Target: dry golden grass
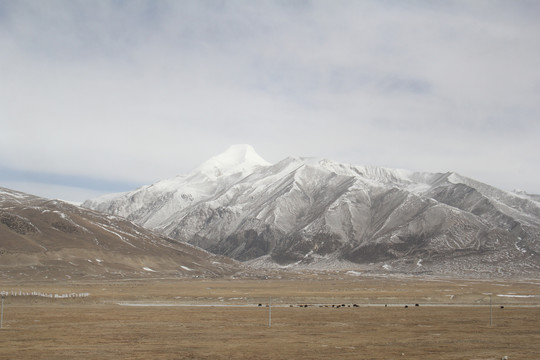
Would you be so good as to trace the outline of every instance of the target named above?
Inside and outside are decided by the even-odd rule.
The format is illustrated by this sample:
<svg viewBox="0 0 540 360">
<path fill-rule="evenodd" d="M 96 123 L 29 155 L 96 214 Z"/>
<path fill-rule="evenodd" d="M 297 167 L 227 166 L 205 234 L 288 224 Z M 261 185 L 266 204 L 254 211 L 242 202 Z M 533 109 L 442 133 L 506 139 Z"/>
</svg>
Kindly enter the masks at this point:
<svg viewBox="0 0 540 360">
<path fill-rule="evenodd" d="M 90 298 L 60 300 L 8 297 L 5 304 L 4 329 L 0 330 L 0 359 L 326 359 L 499 359 L 506 354 L 511 359 L 540 359 L 540 308 L 531 306 L 540 298 L 504 298 L 493 296 L 493 326 L 489 325 L 489 297 L 483 293 L 540 295 L 539 283 L 464 281 L 458 280 L 428 281 L 408 279 L 348 278 L 306 276 L 298 280 L 203 280 L 44 284 L 0 284 L 0 290 L 42 291 L 55 293 L 90 292 Z M 175 304 L 227 304 L 250 305 L 239 307 L 201 307 L 193 306 L 133 307 L 116 305 L 119 301 Z M 413 306 L 371 306 L 332 308 L 332 304 L 354 304 L 408 304 Z M 275 306 L 272 310 L 272 327 L 268 326 L 268 308 L 256 303 L 266 303 L 270 295 Z M 310 306 L 301 309 L 297 304 L 327 304 L 331 307 Z M 441 306 L 442 303 L 461 304 L 466 306 Z"/>
</svg>

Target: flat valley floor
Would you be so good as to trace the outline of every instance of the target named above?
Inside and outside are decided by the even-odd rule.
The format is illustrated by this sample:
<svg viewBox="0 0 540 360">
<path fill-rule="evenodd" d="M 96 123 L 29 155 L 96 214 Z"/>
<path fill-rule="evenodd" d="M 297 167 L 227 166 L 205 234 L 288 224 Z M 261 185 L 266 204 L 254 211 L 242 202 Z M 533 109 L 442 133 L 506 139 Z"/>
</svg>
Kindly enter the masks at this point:
<svg viewBox="0 0 540 360">
<path fill-rule="evenodd" d="M 3 327 L 0 331 L 0 359 L 336 359 L 501 359 L 504 355 L 510 359 L 540 359 L 540 281 L 488 281 L 426 278 L 394 278 L 355 276 L 333 273 L 283 275 L 278 279 L 165 279 L 120 281 L 18 282 L 0 281 L 0 291 L 9 291 L 4 303 Z M 85 298 L 52 299 L 21 294 L 39 292 L 54 294 L 89 293 Z"/>
</svg>

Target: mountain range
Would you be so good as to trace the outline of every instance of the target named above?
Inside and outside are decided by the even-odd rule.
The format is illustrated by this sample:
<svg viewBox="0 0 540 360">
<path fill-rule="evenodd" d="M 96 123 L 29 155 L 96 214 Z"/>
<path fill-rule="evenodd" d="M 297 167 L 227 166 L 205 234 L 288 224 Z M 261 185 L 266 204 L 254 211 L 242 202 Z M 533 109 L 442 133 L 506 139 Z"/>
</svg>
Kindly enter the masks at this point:
<svg viewBox="0 0 540 360">
<path fill-rule="evenodd" d="M 135 224 L 121 217 L 100 213 L 69 204 L 58 200 L 51 200 L 0 187 L 0 279 L 35 280 L 101 279 L 106 278 L 127 279 L 125 278 L 216 276 L 235 273 L 241 266 L 236 262 L 224 257 L 214 255 L 194 246 L 176 241 Z"/>
<path fill-rule="evenodd" d="M 415 273 L 507 275 L 538 275 L 540 268 L 540 196 L 519 192 L 507 192 L 453 172 L 441 173 L 416 172 L 369 166 L 357 166 L 324 159 L 289 157 L 273 164 L 263 160 L 250 145 L 234 145 L 223 153 L 210 159 L 189 174 L 165 180 L 125 193 L 107 195 L 84 202 L 82 207 L 121 217 L 176 240 L 198 246 L 215 254 L 224 255 L 257 266 L 267 267 L 356 268 Z"/>
</svg>

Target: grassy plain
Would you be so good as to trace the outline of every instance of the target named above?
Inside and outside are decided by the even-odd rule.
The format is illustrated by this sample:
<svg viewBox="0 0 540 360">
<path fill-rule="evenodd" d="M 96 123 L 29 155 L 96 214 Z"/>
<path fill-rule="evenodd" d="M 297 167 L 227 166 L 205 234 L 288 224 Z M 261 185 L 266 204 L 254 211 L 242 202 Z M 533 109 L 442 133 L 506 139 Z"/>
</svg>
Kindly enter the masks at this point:
<svg viewBox="0 0 540 360">
<path fill-rule="evenodd" d="M 540 307 L 535 306 L 540 300 L 540 281 L 483 281 L 443 279 L 353 277 L 338 273 L 286 275 L 279 279 L 202 279 L 47 283 L 0 283 L 0 290 L 28 292 L 35 291 L 54 293 L 88 292 L 91 296 L 80 299 L 50 299 L 30 296 L 24 297 L 9 296 L 5 299 L 3 328 L 0 332 L 0 359 L 325 359 L 501 359 L 505 354 L 510 359 L 540 359 Z M 489 292 L 492 300 L 492 326 L 490 320 Z M 271 296 L 272 302 L 270 327 L 268 301 Z M 123 306 L 118 303 L 155 306 Z"/>
</svg>

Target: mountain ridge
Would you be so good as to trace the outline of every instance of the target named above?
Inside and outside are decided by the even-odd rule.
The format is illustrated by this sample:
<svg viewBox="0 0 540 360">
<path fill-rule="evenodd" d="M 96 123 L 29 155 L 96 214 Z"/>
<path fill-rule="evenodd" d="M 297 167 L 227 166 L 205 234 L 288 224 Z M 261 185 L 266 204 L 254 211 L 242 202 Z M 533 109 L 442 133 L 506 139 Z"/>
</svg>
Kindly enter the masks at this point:
<svg viewBox="0 0 540 360">
<path fill-rule="evenodd" d="M 422 263 L 422 267 L 411 267 L 416 271 L 427 271 L 430 261 L 433 269 L 437 268 L 435 261 L 459 263 L 465 255 L 486 263 L 486 269 L 495 263 L 506 264 L 516 271 L 539 271 L 540 204 L 531 196 L 513 194 L 452 172 L 433 173 L 344 164 L 325 159 L 289 157 L 272 165 L 260 161 L 249 169 L 234 161 L 231 170 L 224 169 L 216 176 L 197 169 L 190 174 L 159 182 L 105 201 L 97 199 L 87 201 L 82 206 L 122 216 L 179 240 L 188 242 L 216 253 L 247 261 L 265 258 L 282 266 L 328 263 L 329 259 L 360 264 L 393 262 Z"/>
<path fill-rule="evenodd" d="M 0 187 L 0 263 L 1 277 L 9 279 L 80 279 L 139 278 L 161 276 L 180 277 L 203 276 L 215 276 L 234 272 L 240 267 L 235 262 L 215 255 L 186 243 L 180 243 L 116 216 L 100 213 L 61 201 L 43 198 Z"/>
</svg>

